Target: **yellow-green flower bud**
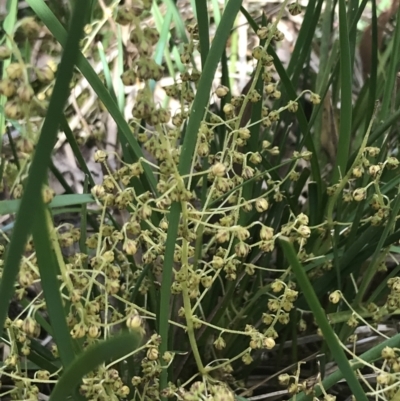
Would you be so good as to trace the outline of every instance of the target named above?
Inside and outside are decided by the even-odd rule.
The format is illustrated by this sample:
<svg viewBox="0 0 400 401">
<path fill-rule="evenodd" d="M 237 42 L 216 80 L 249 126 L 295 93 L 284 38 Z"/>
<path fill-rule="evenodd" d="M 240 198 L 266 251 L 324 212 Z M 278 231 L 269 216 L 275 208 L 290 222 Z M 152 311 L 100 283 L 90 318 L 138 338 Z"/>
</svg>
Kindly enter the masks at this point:
<svg viewBox="0 0 400 401">
<path fill-rule="evenodd" d="M 11 79 L 7 78 L 6 78 L 0 81 L 0 94 L 1 94 L 8 98 L 12 97 L 16 92 L 17 89 L 15 84 Z"/>
<path fill-rule="evenodd" d="M 365 199 L 366 195 L 366 189 L 364 188 L 359 188 L 355 190 L 354 189 L 352 196 L 353 194 L 353 199 L 358 202 L 359 202 Z"/>
<path fill-rule="evenodd" d="M 255 209 L 260 213 L 261 213 L 267 210 L 269 206 L 269 205 L 268 201 L 264 198 L 258 198 L 255 202 Z"/>
<path fill-rule="evenodd" d="M 48 65 L 36 70 L 36 74 L 37 78 L 40 82 L 44 84 L 48 84 L 52 82 L 54 79 L 54 72 L 50 66 Z"/>
<path fill-rule="evenodd" d="M 23 72 L 23 65 L 22 65 L 19 63 L 12 63 L 7 66 L 6 71 L 8 78 L 12 80 L 16 80 L 22 78 Z"/>
<path fill-rule="evenodd" d="M 2 61 L 9 58 L 10 57 L 12 53 L 11 49 L 6 46 L 0 46 L 0 60 L 2 60 Z"/>
<path fill-rule="evenodd" d="M 134 313 L 134 314 L 129 315 L 126 322 L 127 327 L 132 330 L 137 330 L 141 327 L 142 323 L 142 320 L 139 314 L 138 313 Z"/>
<path fill-rule="evenodd" d="M 269 29 L 268 27 L 262 26 L 264 27 L 260 27 L 257 31 L 257 36 L 262 40 L 266 39 L 270 30 Z"/>
<path fill-rule="evenodd" d="M 149 360 L 153 361 L 158 359 L 159 353 L 156 347 L 152 347 L 148 348 L 146 355 Z"/>
<path fill-rule="evenodd" d="M 24 103 L 29 103 L 31 102 L 34 95 L 34 92 L 31 86 L 26 84 L 22 84 L 22 85 L 18 87 L 17 92 L 18 98 Z"/>
<path fill-rule="evenodd" d="M 225 97 L 229 92 L 229 88 L 225 86 L 221 85 L 219 85 L 216 90 L 215 93 L 219 99 L 220 98 Z"/>
<path fill-rule="evenodd" d="M 225 348 L 226 344 L 225 340 L 221 337 L 219 337 L 213 342 L 214 346 L 217 350 L 221 350 Z"/>
<path fill-rule="evenodd" d="M 288 4 L 288 9 L 289 13 L 293 16 L 297 16 L 298 15 L 302 12 L 300 4 L 296 2 L 297 3 L 293 3 L 289 5 Z"/>
<path fill-rule="evenodd" d="M 336 304 L 340 301 L 341 297 L 341 292 L 338 290 L 337 290 L 333 292 L 329 295 L 329 301 L 334 304 Z"/>
</svg>

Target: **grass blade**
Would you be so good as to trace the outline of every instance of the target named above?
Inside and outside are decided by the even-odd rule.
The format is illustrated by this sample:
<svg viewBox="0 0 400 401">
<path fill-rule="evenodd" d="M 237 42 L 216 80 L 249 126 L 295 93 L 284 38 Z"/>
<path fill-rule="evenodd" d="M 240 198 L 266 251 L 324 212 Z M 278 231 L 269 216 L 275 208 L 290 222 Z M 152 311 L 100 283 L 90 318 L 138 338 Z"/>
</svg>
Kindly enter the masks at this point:
<svg viewBox="0 0 400 401">
<path fill-rule="evenodd" d="M 36 209 L 35 215 L 35 219 L 32 230 L 33 238 L 35 246 L 43 291 L 52 328 L 52 334 L 57 345 L 59 354 L 64 367 L 68 366 L 73 362 L 75 355 L 68 327 L 66 321 L 66 315 L 61 297 L 57 275 L 60 274 L 60 269 L 57 265 L 53 249 L 50 240 L 49 223 L 51 224 L 49 216 L 46 212 L 43 203 Z"/>
<path fill-rule="evenodd" d="M 342 348 L 337 338 L 328 321 L 324 311 L 306 274 L 296 255 L 295 249 L 289 241 L 282 239 L 280 243 L 283 249 L 285 255 L 292 268 L 298 283 L 306 299 L 308 304 L 314 315 L 315 319 L 323 334 L 325 340 L 331 351 L 333 356 L 345 378 L 356 399 L 362 401 L 366 401 L 368 400 Z"/>
<path fill-rule="evenodd" d="M 75 205 L 80 205 L 94 202 L 92 195 L 88 194 L 67 194 L 65 195 L 61 195 L 55 196 L 51 203 L 49 205 L 51 209 Z M 20 200 L 5 200 L 0 202 L 0 215 L 3 215 L 18 212 L 22 201 Z"/>
<path fill-rule="evenodd" d="M 355 362 L 351 363 L 351 369 L 356 370 L 361 368 L 364 366 L 364 362 L 372 362 L 377 359 L 381 357 L 382 350 L 386 347 L 399 347 L 400 343 L 400 334 L 398 334 L 393 337 L 383 342 L 364 353 L 359 356 Z M 322 389 L 327 390 L 337 383 L 342 379 L 346 377 L 340 368 L 322 380 L 322 387 L 318 385 L 314 388 L 313 396 L 317 397 L 324 393 Z M 296 395 L 289 400 L 292 401 L 305 401 L 312 400 L 312 396 L 306 394 L 303 392 Z"/>
<path fill-rule="evenodd" d="M 350 150 L 352 119 L 352 69 L 350 53 L 350 47 L 347 22 L 346 5 L 344 0 L 339 0 L 339 21 L 340 61 L 340 76 L 341 98 L 340 119 L 339 136 L 337 158 L 333 173 L 332 182 L 336 183 L 340 177 L 345 174 Z"/>
<path fill-rule="evenodd" d="M 2 328 L 6 317 L 9 303 L 14 291 L 14 282 L 16 278 L 21 257 L 28 236 L 34 222 L 32 211 L 38 209 L 41 204 L 41 193 L 42 187 L 50 160 L 64 106 L 67 100 L 69 92 L 69 84 L 71 80 L 75 63 L 78 53 L 79 43 L 86 18 L 88 2 L 83 2 L 81 6 L 75 10 L 71 24 L 73 28 L 68 35 L 65 48 L 59 68 L 57 77 L 45 120 L 43 124 L 42 131 L 32 163 L 29 176 L 27 181 L 26 188 L 16 220 L 12 238 L 6 254 L 3 274 L 0 284 L 0 324 Z"/>
<path fill-rule="evenodd" d="M 112 358 L 118 359 L 129 353 L 138 346 L 139 342 L 138 337 L 131 334 L 124 334 L 99 343 L 89 348 L 82 354 L 74 360 L 74 361 L 64 373 L 56 385 L 50 396 L 49 401 L 63 401 L 68 399 L 72 389 L 76 388 L 83 376 L 95 369 L 100 364 Z"/>
</svg>

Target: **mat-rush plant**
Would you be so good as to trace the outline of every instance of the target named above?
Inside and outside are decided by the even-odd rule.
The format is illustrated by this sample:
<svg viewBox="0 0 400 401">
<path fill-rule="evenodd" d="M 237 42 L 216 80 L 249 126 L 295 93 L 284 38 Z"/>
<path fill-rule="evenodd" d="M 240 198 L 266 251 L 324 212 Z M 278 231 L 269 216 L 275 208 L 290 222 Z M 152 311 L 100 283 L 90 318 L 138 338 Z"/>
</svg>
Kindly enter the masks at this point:
<svg viewBox="0 0 400 401">
<path fill-rule="evenodd" d="M 286 339 L 292 339 L 292 354 L 284 363 L 298 362 L 304 357 L 296 347 L 298 339 L 313 332 L 321 335 L 321 348 L 340 370 L 322 381 L 306 382 L 300 370 L 279 375 L 279 382 L 295 397 L 333 397 L 326 390 L 344 376 L 356 400 L 368 399 L 364 391 L 391 399 L 398 391 L 398 335 L 357 358 L 355 330 L 358 325 L 375 325 L 398 313 L 398 267 L 387 266 L 388 257 L 397 252 L 399 200 L 396 149 L 389 134 L 385 136 L 386 147 L 381 147 L 383 135 L 392 132 L 398 113 L 388 113 L 399 103 L 390 86 L 400 54 L 393 52 L 387 80 L 377 76 L 376 54 L 370 76 L 354 107 L 362 117 L 353 118 L 351 84 L 357 23 L 367 2 L 352 2 L 347 13 L 343 1 L 339 2 L 340 36 L 316 82 L 323 98 L 330 84 L 341 103 L 338 158 L 332 174 L 325 173 L 324 158 L 318 156 L 315 125 L 322 106 L 321 95 L 296 86 L 308 56 L 323 2 L 309 1 L 290 65 L 285 70 L 273 49 L 284 36 L 276 27 L 287 9 L 296 14 L 300 5 L 284 2 L 275 20 L 257 25 L 244 8 L 240 9 L 261 41 L 252 51 L 255 69 L 251 86 L 246 96 L 231 96 L 224 50 L 242 2 L 231 0 L 226 5 L 210 48 L 207 2 L 196 2 L 198 22 L 186 24 L 187 34 L 178 59 L 165 48 L 169 71 L 181 68 L 172 85 L 165 87 L 165 94 L 178 100 L 181 108 L 174 113 L 155 102 L 152 88 L 164 75 L 162 67 L 152 59 L 158 43 L 169 43 L 144 22 L 154 5 L 150 0 L 128 4 L 109 3 L 100 22 L 92 20 L 84 46 L 86 50 L 97 33 L 106 34 L 107 21 L 130 27 L 129 41 L 138 55 L 121 74 L 121 83 L 138 86 L 131 117 L 126 121 L 123 112 L 124 100 L 112 83 L 108 62 L 100 45 L 99 55 L 103 63 L 105 87 L 83 54 L 78 55 L 76 65 L 118 125 L 122 150 L 116 170 L 107 163 L 111 154 L 99 149 L 93 157 L 106 173 L 101 183 L 95 185 L 67 121 L 62 115 L 69 80 L 61 62 L 55 85 L 48 76 L 45 90 L 54 91 L 39 139 L 23 135 L 31 128 L 32 104 L 46 110 L 46 97 L 31 88 L 30 71 L 42 76 L 20 53 L 13 29 L 8 29 L 7 60 L 0 92 L 7 97 L 3 113 L 23 136 L 15 143 L 11 137 L 12 157 L 2 163 L 5 188 L 22 197 L 11 242 L 3 232 L 5 257 L 0 288 L 0 322 L 5 321 L 2 339 L 9 349 L 0 370 L 2 377 L 11 379 L 1 390 L 1 398 L 38 399 L 42 390 L 58 400 L 79 383 L 74 399 L 106 400 L 174 398 L 188 400 L 229 400 L 246 391 L 247 379 L 259 364 L 262 352 L 276 358 Z M 64 224 L 56 227 L 39 197 L 46 164 L 37 173 L 42 156 L 51 154 L 46 138 L 51 121 L 54 136 L 59 123 L 86 174 L 97 209 L 86 209 L 87 195 L 54 198 L 49 187 L 42 190 L 46 202 L 55 214 L 59 205 L 82 204 L 79 226 Z M 28 0 L 29 5 L 69 54 L 70 45 L 64 29 L 42 1 Z M 117 334 L 127 329 L 143 336 L 141 347 L 129 349 L 131 337 L 121 337 L 120 348 L 113 353 Z M 172 3 L 160 31 L 167 32 L 172 18 L 179 34 L 179 12 Z M 377 373 L 376 388 L 364 382 L 365 391 L 359 383 L 364 365 Z M 325 5 L 322 42 L 330 37 L 330 2 Z M 5 319 L 13 290 L 23 309 Z M 298 138 L 298 150 L 288 153 L 286 143 L 290 128 Z M 391 269 L 373 291 L 369 290 L 377 271 Z M 315 107 L 308 122 L 302 107 L 305 95 Z M 37 339 L 41 331 L 52 336 L 51 351 Z M 17 207 L 17 200 L 0 203 L 4 214 Z M 352 344 L 354 364 L 345 358 L 344 344 Z M 95 343 L 103 353 L 84 369 L 75 370 L 96 355 Z M 250 121 L 243 126 L 243 117 L 247 104 L 252 103 Z M 220 63 L 222 72 L 221 84 L 211 89 Z M 32 284 L 40 284 L 33 300 L 26 296 Z M 31 218 L 28 201 L 35 200 L 38 214 Z M 393 100 L 374 108 L 375 99 L 382 96 Z M 398 49 L 400 25 L 396 25 L 393 49 Z M 25 88 L 11 94 L 4 89 L 17 86 Z M 304 205 L 298 200 L 303 191 L 308 194 Z M 220 112 L 209 105 L 218 98 Z M 70 32 L 79 30 L 72 19 Z M 26 243 L 30 229 L 34 239 Z M 116 27 L 117 42 L 123 43 Z"/>
</svg>

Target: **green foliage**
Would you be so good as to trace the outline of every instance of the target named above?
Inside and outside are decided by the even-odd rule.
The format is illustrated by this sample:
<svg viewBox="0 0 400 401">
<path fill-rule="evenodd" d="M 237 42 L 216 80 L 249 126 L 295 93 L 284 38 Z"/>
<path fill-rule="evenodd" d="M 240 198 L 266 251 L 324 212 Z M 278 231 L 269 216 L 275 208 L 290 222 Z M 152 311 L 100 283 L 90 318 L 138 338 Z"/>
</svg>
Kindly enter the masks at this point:
<svg viewBox="0 0 400 401">
<path fill-rule="evenodd" d="M 193 20 L 186 20 L 174 2 L 166 0 L 167 12 L 149 0 L 120 5 L 118 1 L 70 3 L 65 14 L 52 3 L 50 9 L 43 0 L 27 0 L 33 16 L 17 20 L 17 1 L 7 2 L 9 14 L 3 25 L 7 35 L 0 48 L 3 66 L 0 127 L 7 126 L 8 149 L 2 149 L 1 174 L 4 193 L 11 198 L 0 201 L 0 215 L 15 214 L 4 230 L 1 246 L 0 323 L 3 328 L 2 341 L 11 347 L 0 368 L 0 375 L 11 378 L 12 386 L 0 388 L 0 398 L 9 394 L 16 399 L 38 399 L 39 386 L 46 383 L 50 400 L 68 399 L 115 400 L 184 399 L 241 400 L 251 392 L 248 383 L 265 355 L 280 356 L 288 339 L 293 350 L 277 380 L 293 399 L 332 398 L 329 389 L 345 378 L 349 390 L 358 401 L 380 393 L 390 400 L 400 392 L 398 383 L 400 338 L 396 335 L 359 356 L 356 328 L 362 326 L 383 337 L 378 326 L 400 312 L 400 279 L 397 259 L 400 230 L 397 221 L 400 209 L 397 111 L 399 102 L 395 81 L 400 54 L 400 11 L 397 15 L 389 58 L 378 58 L 378 18 L 373 4 L 370 72 L 356 92 L 357 27 L 367 3 L 339 1 L 337 15 L 332 1 L 310 1 L 304 11 L 298 3 L 283 2 L 273 21 L 260 20 L 238 0 L 228 0 L 221 11 L 216 2 L 197 1 Z M 253 70 L 247 89 L 237 96 L 229 73 L 241 68 L 232 54 L 238 13 L 242 13 L 260 44 L 251 50 Z M 83 193 L 77 195 L 51 160 L 59 157 L 54 146 L 60 129 L 84 174 Z M 300 360 L 310 358 L 307 349 L 297 347 L 298 342 L 315 333 L 326 363 L 333 362 L 337 370 L 318 381 L 304 377 Z M 303 22 L 290 61 L 277 57 L 283 34 L 278 28 L 288 14 L 303 13 Z M 105 133 L 97 129 L 92 115 L 112 117 L 120 153 L 107 150 Z M 29 62 L 36 42 L 49 50 L 51 60 L 39 67 Z M 98 149 L 92 155 L 102 178 L 98 182 L 82 151 L 93 141 Z M 56 197 L 47 176 L 49 168 L 66 192 Z M 320 68 L 316 74 L 310 66 L 315 46 L 320 48 Z M 376 386 L 367 385 L 363 377 L 365 366 L 376 374 Z M 79 219 L 74 224 L 58 222 L 68 211 Z M 339 25 L 338 37 L 331 42 L 335 17 Z M 52 337 L 48 347 L 38 339 L 44 333 Z M 93 95 L 95 100 L 86 116 L 82 111 Z M 11 300 L 20 308 L 16 314 L 8 307 Z M 39 38 L 44 25 L 49 33 Z M 35 287 L 34 299 L 27 295 Z M 117 55 L 111 59 L 114 43 Z"/>
</svg>

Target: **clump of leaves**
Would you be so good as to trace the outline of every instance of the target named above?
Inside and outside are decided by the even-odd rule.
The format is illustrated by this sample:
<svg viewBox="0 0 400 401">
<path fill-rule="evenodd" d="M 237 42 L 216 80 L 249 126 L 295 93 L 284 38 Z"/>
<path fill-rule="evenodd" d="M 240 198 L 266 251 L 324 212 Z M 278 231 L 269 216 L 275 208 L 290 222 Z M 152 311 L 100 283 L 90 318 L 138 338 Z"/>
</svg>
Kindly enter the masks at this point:
<svg viewBox="0 0 400 401">
<path fill-rule="evenodd" d="M 78 64 L 120 127 L 123 155 L 99 149 L 93 155 L 105 176 L 95 185 L 92 176 L 90 192 L 97 207 L 89 228 L 86 223 L 88 209 L 82 207 L 82 225 L 63 224 L 55 227 L 49 215 L 41 220 L 58 272 L 44 279 L 38 228 L 33 229 L 34 242 L 26 244 L 15 285 L 15 295 L 24 307 L 16 315 L 7 317 L 4 327 L 9 351 L 0 370 L 13 383 L 1 396 L 38 398 L 39 384 L 51 385 L 64 375 L 58 367 L 59 358 L 65 358 L 65 340 L 77 354 L 89 352 L 90 348 L 127 330 L 143 338 L 141 346 L 84 374 L 78 389 L 80 396 L 95 400 L 167 398 L 229 400 L 246 389 L 246 380 L 268 350 L 271 354 L 290 332 L 300 336 L 314 332 L 325 338 L 332 355 L 358 398 L 367 399 L 342 349 L 348 342 L 356 344 L 355 329 L 361 324 L 372 327 L 398 311 L 398 268 L 393 269 L 371 295 L 369 289 L 375 273 L 386 269 L 387 261 L 399 236 L 397 218 L 400 207 L 397 185 L 398 158 L 376 145 L 389 122 L 374 126 L 377 110 L 366 114 L 359 146 L 351 158 L 345 149 L 331 175 L 320 176 L 320 158 L 308 133 L 313 130 L 312 119 L 308 126 L 300 103 L 306 95 L 318 113 L 322 97 L 309 89 L 296 93 L 273 48 L 284 38 L 278 26 L 288 2 L 284 3 L 275 21 L 259 26 L 247 15 L 261 43 L 251 51 L 256 68 L 247 94 L 231 96 L 228 82 L 221 82 L 212 93 L 210 87 L 239 5 L 229 1 L 210 49 L 206 48 L 201 24 L 187 24 L 188 38 L 176 63 L 182 63 L 183 69 L 165 89 L 166 96 L 176 99 L 180 107 L 173 111 L 154 100 L 153 83 L 162 80 L 165 70 L 152 58 L 160 36 L 158 30 L 143 23 L 153 5 L 150 0 L 127 5 L 113 4 L 108 10 L 113 22 L 130 28 L 129 42 L 137 52 L 119 78 L 126 87 L 137 86 L 129 122 L 125 121 L 114 100 L 88 66 L 78 57 Z M 35 109 L 45 110 L 45 96 L 32 88 L 31 74 L 51 89 L 55 71 L 51 63 L 40 71 L 26 64 L 16 46 L 7 46 L 0 54 L 11 61 L 0 84 L 0 91 L 7 99 L 3 112 L 10 121 L 18 120 L 30 135 Z M 19 152 L 7 161 L 5 187 L 17 198 L 26 196 L 24 186 L 39 135 L 39 131 L 20 140 Z M 390 397 L 398 391 L 395 380 L 398 364 L 398 353 L 391 342 L 371 366 L 377 373 L 377 390 Z M 41 296 L 52 287 L 61 296 L 61 323 L 69 329 L 63 341 L 56 335 L 50 351 L 37 340 L 43 332 L 56 332 L 45 319 L 50 306 Z M 303 382 L 298 374 L 281 373 L 279 381 L 291 395 L 315 393 L 329 399 L 328 384 Z M 292 153 L 275 144 L 274 132 L 290 129 L 292 115 L 300 121 L 294 129 L 301 140 Z M 44 185 L 41 200 L 48 205 L 55 200 L 52 190 Z M 325 303 L 331 320 L 341 324 L 333 331 L 320 307 Z M 28 290 L 35 285 L 40 289 L 32 301 L 27 298 Z M 33 379 L 27 373 L 27 361 L 35 364 Z M 252 104 L 250 120 L 242 119 L 248 104 Z M 219 103 L 219 111 L 210 111 L 210 98 Z M 298 199 L 305 188 L 308 196 L 305 206 Z M 288 11 L 298 14 L 299 4 L 291 4 Z M 108 162 L 111 156 L 118 160 L 116 168 Z M 341 122 L 346 121 L 347 110 L 341 110 Z M 199 49 L 202 57 L 201 67 L 196 58 Z M 338 304 L 343 311 L 333 309 Z"/>
</svg>

